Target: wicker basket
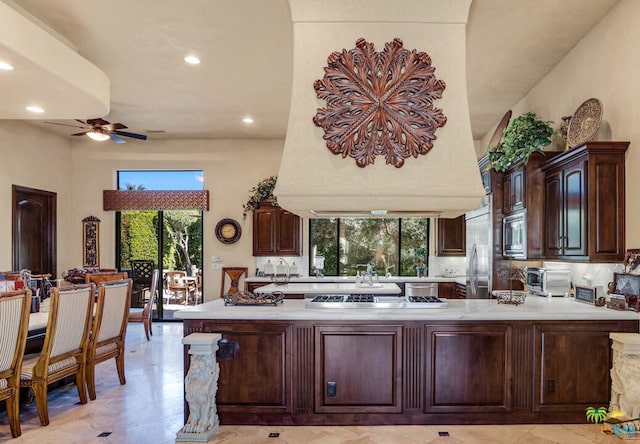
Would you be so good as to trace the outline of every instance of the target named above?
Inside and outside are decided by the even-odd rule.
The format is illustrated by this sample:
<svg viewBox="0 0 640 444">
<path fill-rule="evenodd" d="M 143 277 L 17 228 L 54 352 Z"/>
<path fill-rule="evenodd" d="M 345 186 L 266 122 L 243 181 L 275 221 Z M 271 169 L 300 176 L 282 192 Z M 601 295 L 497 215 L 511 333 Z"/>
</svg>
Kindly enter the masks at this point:
<svg viewBox="0 0 640 444">
<path fill-rule="evenodd" d="M 491 293 L 497 300 L 500 305 L 500 303 L 518 305 L 524 303 L 525 299 L 528 294 L 528 291 L 510 290 L 495 290 Z"/>
</svg>

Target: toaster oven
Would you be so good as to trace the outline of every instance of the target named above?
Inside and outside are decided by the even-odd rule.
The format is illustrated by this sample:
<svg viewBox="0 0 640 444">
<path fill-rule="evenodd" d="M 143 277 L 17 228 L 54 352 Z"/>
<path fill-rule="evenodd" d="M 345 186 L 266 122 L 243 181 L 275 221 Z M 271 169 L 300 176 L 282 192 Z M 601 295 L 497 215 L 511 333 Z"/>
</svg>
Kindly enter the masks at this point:
<svg viewBox="0 0 640 444">
<path fill-rule="evenodd" d="M 528 291 L 534 294 L 545 296 L 549 295 L 554 296 L 565 296 L 571 288 L 571 275 L 569 270 L 550 270 L 543 268 L 527 268 L 526 282 Z"/>
</svg>

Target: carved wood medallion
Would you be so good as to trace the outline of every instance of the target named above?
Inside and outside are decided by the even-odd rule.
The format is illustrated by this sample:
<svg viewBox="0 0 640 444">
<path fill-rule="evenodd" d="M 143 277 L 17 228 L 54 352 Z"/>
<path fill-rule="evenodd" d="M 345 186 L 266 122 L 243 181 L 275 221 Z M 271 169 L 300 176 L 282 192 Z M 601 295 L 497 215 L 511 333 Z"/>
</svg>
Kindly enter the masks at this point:
<svg viewBox="0 0 640 444">
<path fill-rule="evenodd" d="M 428 54 L 403 48 L 403 41 L 398 38 L 386 44 L 383 52 L 377 53 L 373 44 L 361 38 L 356 41 L 356 48 L 333 53 L 329 55 L 324 78 L 313 82 L 317 97 L 326 101 L 327 107 L 318 109 L 313 121 L 317 127 L 323 127 L 328 148 L 333 154 L 353 157 L 360 168 L 374 163 L 376 155 L 384 155 L 387 164 L 391 164 L 398 168 L 402 167 L 406 158 L 428 153 L 432 148 L 437 128 L 444 126 L 447 120 L 441 109 L 434 107 L 433 102 L 441 97 L 446 86 L 444 81 L 437 79 Z"/>
</svg>

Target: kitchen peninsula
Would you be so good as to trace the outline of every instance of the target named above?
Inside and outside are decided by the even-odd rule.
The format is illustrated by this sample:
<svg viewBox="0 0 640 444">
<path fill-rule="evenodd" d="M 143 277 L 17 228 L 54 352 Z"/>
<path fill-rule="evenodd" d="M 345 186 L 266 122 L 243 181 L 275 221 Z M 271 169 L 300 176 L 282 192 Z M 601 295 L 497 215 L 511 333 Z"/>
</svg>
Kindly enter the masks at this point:
<svg viewBox="0 0 640 444">
<path fill-rule="evenodd" d="M 568 298 L 548 298 L 529 296 L 523 305 L 498 304 L 496 300 L 448 300 L 448 308 L 362 308 L 358 309 L 308 308 L 303 300 L 285 300 L 277 306 L 225 306 L 223 300 L 212 301 L 180 312 L 176 315 L 184 320 L 184 335 L 199 332 L 221 333 L 227 341 L 238 344 L 237 352 L 219 356 L 220 374 L 217 396 L 218 410 L 222 424 L 285 424 L 316 425 L 567 423 L 583 423 L 585 407 L 608 405 L 610 393 L 609 372 L 611 365 L 609 332 L 639 332 L 640 314 L 633 312 L 612 310 L 578 302 Z M 185 349 L 185 372 L 189 366 L 189 357 Z"/>
</svg>

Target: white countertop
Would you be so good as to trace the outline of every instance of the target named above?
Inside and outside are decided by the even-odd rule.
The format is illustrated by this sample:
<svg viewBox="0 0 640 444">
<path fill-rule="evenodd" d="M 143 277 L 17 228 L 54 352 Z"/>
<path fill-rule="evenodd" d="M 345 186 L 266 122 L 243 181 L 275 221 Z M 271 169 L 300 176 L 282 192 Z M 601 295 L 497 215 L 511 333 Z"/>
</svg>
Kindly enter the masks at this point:
<svg viewBox="0 0 640 444">
<path fill-rule="evenodd" d="M 448 308 L 434 309 L 412 308 L 373 308 L 319 309 L 305 308 L 305 300 L 285 300 L 282 304 L 275 306 L 225 306 L 222 298 L 176 312 L 174 316 L 180 319 L 230 319 L 263 320 L 434 320 L 496 320 L 640 320 L 640 313 L 629 311 L 618 311 L 575 301 L 569 298 L 549 298 L 534 296 L 528 296 L 523 304 L 517 306 L 508 304 L 498 304 L 496 299 L 484 299 L 448 300 Z"/>
<path fill-rule="evenodd" d="M 395 283 L 381 283 L 371 286 L 364 284 L 347 283 L 313 282 L 311 283 L 290 283 L 282 285 L 269 284 L 258 288 L 253 291 L 256 293 L 271 293 L 278 290 L 284 294 L 379 294 L 400 294 L 402 289 Z"/>
<path fill-rule="evenodd" d="M 438 282 L 456 282 L 465 285 L 466 283 L 466 276 L 458 276 L 450 277 L 440 276 L 430 277 L 398 276 L 393 276 L 389 277 L 379 276 L 379 281 L 382 283 L 392 282 L 396 283 L 411 282 L 423 282 L 427 283 Z M 330 283 L 355 282 L 356 276 L 326 276 L 319 278 L 311 276 L 297 276 L 289 278 L 291 283 Z M 270 277 L 251 277 L 245 279 L 245 282 L 252 283 L 271 283 L 272 281 Z"/>
</svg>

